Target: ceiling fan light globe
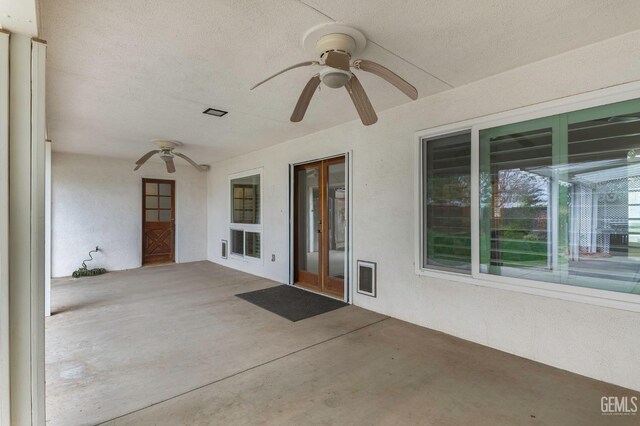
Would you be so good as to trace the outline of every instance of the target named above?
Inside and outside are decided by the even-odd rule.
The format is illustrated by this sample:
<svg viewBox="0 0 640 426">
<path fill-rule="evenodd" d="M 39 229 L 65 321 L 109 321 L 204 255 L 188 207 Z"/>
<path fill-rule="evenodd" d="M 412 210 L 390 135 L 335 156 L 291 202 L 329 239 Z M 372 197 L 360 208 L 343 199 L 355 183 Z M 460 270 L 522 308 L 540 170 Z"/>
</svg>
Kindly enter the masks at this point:
<svg viewBox="0 0 640 426">
<path fill-rule="evenodd" d="M 329 67 L 325 67 L 320 73 L 320 78 L 323 83 L 328 87 L 333 88 L 340 88 L 346 85 L 349 80 L 350 80 L 352 75 L 351 72 L 337 69 Z"/>
</svg>

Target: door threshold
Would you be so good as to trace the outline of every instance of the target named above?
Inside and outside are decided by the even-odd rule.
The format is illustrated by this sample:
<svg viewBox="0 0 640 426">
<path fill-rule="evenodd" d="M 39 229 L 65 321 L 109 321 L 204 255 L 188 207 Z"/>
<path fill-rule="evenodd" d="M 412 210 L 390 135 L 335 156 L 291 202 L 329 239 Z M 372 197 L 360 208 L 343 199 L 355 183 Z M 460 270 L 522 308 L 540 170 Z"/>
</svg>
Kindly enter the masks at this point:
<svg viewBox="0 0 640 426">
<path fill-rule="evenodd" d="M 305 287 L 299 283 L 296 283 L 292 284 L 288 284 L 296 288 L 302 289 L 302 290 L 329 298 L 347 303 L 344 298 L 344 297 L 340 298 L 340 297 L 329 294 L 316 291 L 313 290 Z"/>
<path fill-rule="evenodd" d="M 168 261 L 164 262 L 161 262 L 149 263 L 141 265 L 142 269 L 143 268 L 158 266 L 164 266 L 173 264 L 177 264 L 176 263 L 175 261 Z"/>
</svg>

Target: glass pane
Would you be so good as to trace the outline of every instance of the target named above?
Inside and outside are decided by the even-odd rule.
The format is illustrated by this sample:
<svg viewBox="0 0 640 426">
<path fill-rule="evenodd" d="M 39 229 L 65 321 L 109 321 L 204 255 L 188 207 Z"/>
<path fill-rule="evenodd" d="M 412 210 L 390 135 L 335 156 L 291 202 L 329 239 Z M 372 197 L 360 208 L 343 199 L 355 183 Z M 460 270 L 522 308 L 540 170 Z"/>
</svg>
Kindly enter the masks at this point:
<svg viewBox="0 0 640 426">
<path fill-rule="evenodd" d="M 571 285 L 640 294 L 640 112 L 640 100 L 634 100 L 570 113 L 480 132 L 481 237 L 481 271 Z M 537 128 L 531 124 L 548 123 Z"/>
<path fill-rule="evenodd" d="M 471 160 L 470 156 L 471 138 L 470 132 L 423 141 L 424 165 L 423 199 L 424 203 L 424 241 L 426 245 L 424 252 L 423 266 L 436 269 L 450 269 L 467 272 L 471 270 L 470 188 L 470 170 Z"/>
<path fill-rule="evenodd" d="M 298 220 L 298 249 L 299 269 L 307 272 L 319 274 L 319 257 L 321 222 L 321 217 L 319 201 L 319 168 L 310 168 L 297 171 L 298 188 L 297 186 Z"/>
<path fill-rule="evenodd" d="M 630 191 L 628 195 L 629 199 L 629 204 L 632 205 L 640 205 L 640 191 Z"/>
<path fill-rule="evenodd" d="M 571 190 L 572 206 L 568 220 L 570 247 L 568 275 L 566 283 L 626 292 L 640 292 L 640 193 L 640 113 L 634 113 L 621 116 L 607 116 L 568 125 L 568 160 L 563 170 Z M 603 107 L 605 113 L 608 107 Z"/>
<path fill-rule="evenodd" d="M 504 126 L 505 132 L 498 132 L 499 136 L 492 136 L 483 131 L 480 133 L 481 143 L 480 148 L 481 170 L 480 182 L 481 192 L 481 271 L 494 274 L 533 278 L 535 271 L 551 270 L 552 266 L 550 255 L 551 228 L 550 213 L 550 189 L 552 169 L 552 128 L 535 128 L 531 130 L 514 129 L 513 133 L 508 132 L 512 127 Z"/>
<path fill-rule="evenodd" d="M 146 196 L 146 200 L 145 203 L 147 208 L 157 208 L 158 206 L 158 197 L 154 196 Z"/>
<path fill-rule="evenodd" d="M 233 215 L 232 219 L 233 223 L 244 223 L 244 207 L 243 188 L 235 188 L 235 193 L 240 192 L 240 196 L 233 199 Z"/>
<path fill-rule="evenodd" d="M 156 183 L 146 183 L 145 186 L 145 194 L 148 195 L 157 195 L 158 193 L 158 184 Z"/>
<path fill-rule="evenodd" d="M 171 221 L 171 210 L 159 210 L 159 221 L 162 222 L 167 222 Z"/>
<path fill-rule="evenodd" d="M 640 206 L 629 205 L 628 208 L 628 218 L 640 219 Z M 620 200 L 626 194 L 618 193 L 619 194 L 612 193 L 608 193 L 610 194 L 606 194 L 605 200 L 611 202 L 617 200 L 613 197 L 618 197 Z M 623 203 L 619 203 L 617 204 L 621 204 Z"/>
<path fill-rule="evenodd" d="M 249 257 L 260 258 L 260 246 L 261 234 L 256 232 L 245 232 L 245 255 Z"/>
<path fill-rule="evenodd" d="M 231 180 L 232 212 L 232 223 L 260 224 L 260 175 L 253 175 L 245 177 Z"/>
<path fill-rule="evenodd" d="M 231 230 L 231 236 L 230 240 L 231 246 L 231 253 L 234 254 L 244 256 L 244 231 L 240 230 Z"/>
<path fill-rule="evenodd" d="M 170 184 L 162 183 L 164 184 L 159 184 L 159 195 L 169 196 L 173 195 L 171 193 L 171 184 Z"/>
<path fill-rule="evenodd" d="M 346 195 L 346 176 L 345 163 L 329 164 L 328 169 L 327 185 L 328 187 L 328 212 L 329 216 L 328 231 L 328 244 L 329 276 L 344 279 L 345 267 L 346 232 L 347 224 Z"/>
<path fill-rule="evenodd" d="M 170 209 L 171 207 L 171 197 L 159 197 L 159 207 L 163 209 Z"/>
<path fill-rule="evenodd" d="M 158 211 L 156 210 L 146 210 L 145 213 L 145 221 L 148 222 L 157 222 L 158 220 Z"/>
</svg>

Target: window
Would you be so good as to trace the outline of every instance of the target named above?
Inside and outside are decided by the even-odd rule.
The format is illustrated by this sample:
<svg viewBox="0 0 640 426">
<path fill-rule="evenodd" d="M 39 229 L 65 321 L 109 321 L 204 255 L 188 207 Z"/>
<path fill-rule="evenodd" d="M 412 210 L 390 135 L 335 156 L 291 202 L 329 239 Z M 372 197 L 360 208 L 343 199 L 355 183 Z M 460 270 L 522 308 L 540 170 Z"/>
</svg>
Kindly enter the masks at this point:
<svg viewBox="0 0 640 426">
<path fill-rule="evenodd" d="M 459 281 L 485 284 L 490 286 L 525 285 L 529 292 L 548 294 L 548 290 L 587 296 L 586 301 L 603 295 L 589 289 L 640 295 L 640 98 L 618 103 L 571 111 L 562 106 L 557 107 L 561 114 L 492 127 L 478 119 L 472 121 L 468 130 L 420 137 L 420 184 L 419 222 L 420 242 L 416 257 L 417 273 L 431 275 L 456 273 Z M 605 299 L 627 301 L 619 295 L 612 294 Z M 502 116 L 500 124 L 509 122 Z M 539 117 L 538 109 L 531 112 Z"/>
<path fill-rule="evenodd" d="M 262 232 L 261 215 L 261 171 L 253 171 L 236 175 L 230 178 L 230 255 L 247 259 L 261 259 L 261 236 Z"/>
<path fill-rule="evenodd" d="M 487 274 L 507 276 L 629 293 L 640 294 L 640 101 L 633 100 L 480 131 L 480 271 Z"/>
<path fill-rule="evenodd" d="M 463 133 L 422 140 L 423 171 L 422 175 L 423 185 L 422 201 L 423 205 L 423 232 L 422 267 L 428 269 L 450 270 L 469 273 L 471 269 L 470 191 L 471 135 L 470 130 Z"/>
<path fill-rule="evenodd" d="M 232 180 L 232 223 L 255 224 L 260 224 L 260 175 L 254 175 Z"/>
<path fill-rule="evenodd" d="M 552 270 L 552 257 L 549 248 L 553 213 L 550 201 L 551 177 L 535 172 L 552 166 L 552 139 L 553 129 L 548 119 L 526 122 L 481 132 L 481 172 L 480 176 L 481 200 L 481 271 L 501 275 L 513 268 L 514 275 L 521 276 L 523 267 L 529 270 Z"/>
</svg>

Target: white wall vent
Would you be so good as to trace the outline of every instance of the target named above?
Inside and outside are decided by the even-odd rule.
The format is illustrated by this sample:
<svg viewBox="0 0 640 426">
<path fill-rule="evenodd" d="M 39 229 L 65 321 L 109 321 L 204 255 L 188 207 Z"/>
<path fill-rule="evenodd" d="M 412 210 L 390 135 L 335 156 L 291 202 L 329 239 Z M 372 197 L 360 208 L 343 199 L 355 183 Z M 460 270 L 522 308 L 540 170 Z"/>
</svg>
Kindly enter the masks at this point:
<svg viewBox="0 0 640 426">
<path fill-rule="evenodd" d="M 228 257 L 228 241 L 226 240 L 222 240 L 221 243 L 221 256 L 223 259 L 227 259 Z"/>
</svg>

